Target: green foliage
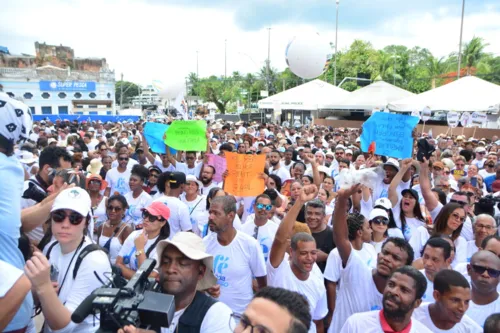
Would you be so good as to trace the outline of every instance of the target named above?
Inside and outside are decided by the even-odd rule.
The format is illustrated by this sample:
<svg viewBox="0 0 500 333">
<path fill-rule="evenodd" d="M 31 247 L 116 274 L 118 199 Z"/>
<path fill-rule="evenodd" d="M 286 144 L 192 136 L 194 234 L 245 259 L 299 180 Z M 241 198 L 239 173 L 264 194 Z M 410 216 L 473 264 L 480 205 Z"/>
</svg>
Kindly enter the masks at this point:
<svg viewBox="0 0 500 333">
<path fill-rule="evenodd" d="M 140 95 L 139 86 L 134 83 L 126 81 L 117 81 L 115 87 L 115 100 L 117 104 L 119 104 L 121 99 L 122 86 L 123 84 L 123 103 L 129 103 L 133 97 Z"/>
<path fill-rule="evenodd" d="M 198 82 L 196 90 L 203 99 L 208 102 L 213 102 L 217 107 L 221 114 L 225 114 L 227 110 L 229 103 L 234 102 L 240 97 L 241 93 L 241 81 L 234 81 L 229 78 L 225 80 L 223 78 L 219 78 L 212 76 L 207 79 L 201 80 Z"/>
</svg>

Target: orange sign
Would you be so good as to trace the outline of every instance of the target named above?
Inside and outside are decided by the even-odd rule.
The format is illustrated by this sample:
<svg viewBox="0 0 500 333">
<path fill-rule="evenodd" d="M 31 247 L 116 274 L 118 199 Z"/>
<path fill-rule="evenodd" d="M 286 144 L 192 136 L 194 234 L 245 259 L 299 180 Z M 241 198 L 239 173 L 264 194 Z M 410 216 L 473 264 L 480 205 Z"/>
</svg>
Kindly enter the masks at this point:
<svg viewBox="0 0 500 333">
<path fill-rule="evenodd" d="M 226 152 L 225 155 L 227 163 L 227 168 L 228 174 L 224 182 L 224 190 L 229 193 L 235 196 L 256 196 L 263 193 L 265 188 L 264 180 L 261 178 L 260 174 L 264 172 L 266 156 L 264 154 L 260 155 L 252 155 L 232 153 Z"/>
</svg>

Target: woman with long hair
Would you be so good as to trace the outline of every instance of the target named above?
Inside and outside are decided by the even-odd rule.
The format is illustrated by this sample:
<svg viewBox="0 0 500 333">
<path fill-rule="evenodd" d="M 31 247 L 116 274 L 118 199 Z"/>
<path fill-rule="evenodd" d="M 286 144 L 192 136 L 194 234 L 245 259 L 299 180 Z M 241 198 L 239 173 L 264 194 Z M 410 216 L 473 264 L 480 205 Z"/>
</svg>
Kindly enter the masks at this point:
<svg viewBox="0 0 500 333">
<path fill-rule="evenodd" d="M 332 214 L 333 214 L 334 209 L 330 206 L 330 202 L 332 198 L 332 193 L 324 188 L 320 188 L 318 191 L 318 199 L 325 204 L 325 212 L 324 223 L 327 224 L 330 219 Z"/>
<path fill-rule="evenodd" d="M 108 255 L 112 264 L 114 265 L 117 257 L 125 241 L 134 229 L 123 221 L 128 206 L 127 201 L 124 196 L 117 194 L 119 195 L 114 195 L 109 198 L 107 203 L 106 210 L 107 221 L 100 225 L 97 230 L 97 243 L 108 251 Z"/>
<path fill-rule="evenodd" d="M 94 228 L 98 228 L 107 218 L 106 213 L 107 202 L 108 198 L 100 193 L 107 188 L 107 182 L 98 175 L 90 175 L 86 180 L 86 187 L 88 192 L 91 199 L 92 215 L 94 218 Z"/>
<path fill-rule="evenodd" d="M 186 179 L 186 183 L 184 189 L 184 193 L 180 197 L 181 201 L 185 203 L 189 210 L 189 214 L 193 230 L 197 235 L 201 236 L 202 231 L 208 222 L 208 212 L 206 209 L 206 197 L 199 194 L 200 190 L 204 185 L 193 175 L 187 175 Z"/>
<path fill-rule="evenodd" d="M 131 278 L 146 259 L 155 257 L 156 253 L 155 248 L 160 241 L 168 238 L 170 234 L 170 230 L 168 220 L 170 216 L 170 209 L 164 204 L 160 202 L 154 202 L 143 210 L 143 229 L 134 231 L 128 236 L 120 251 L 116 260 L 116 266 L 120 268 L 123 276 L 127 279 Z M 152 277 L 157 277 L 158 273 L 152 273 Z"/>
<path fill-rule="evenodd" d="M 394 219 L 398 228 L 402 231 L 406 240 L 409 240 L 417 228 L 425 225 L 425 219 L 422 213 L 420 205 L 418 192 L 413 189 L 406 189 L 401 192 L 401 200 L 397 193 L 397 189 L 402 180 L 404 174 L 407 172 L 411 165 L 412 161 L 411 158 L 403 161 L 399 171 L 393 179 L 389 187 L 388 194 L 389 199 L 391 202 Z"/>
<path fill-rule="evenodd" d="M 425 226 L 419 227 L 413 234 L 409 242 L 413 248 L 415 253 L 415 259 L 418 259 L 425 244 L 432 235 L 441 234 L 449 235 L 454 243 L 455 244 L 456 254 L 452 264 L 453 267 L 459 263 L 467 262 L 467 241 L 460 234 L 467 215 L 463 206 L 456 203 L 450 203 L 443 206 L 434 223 L 433 227 L 429 229 Z"/>
</svg>

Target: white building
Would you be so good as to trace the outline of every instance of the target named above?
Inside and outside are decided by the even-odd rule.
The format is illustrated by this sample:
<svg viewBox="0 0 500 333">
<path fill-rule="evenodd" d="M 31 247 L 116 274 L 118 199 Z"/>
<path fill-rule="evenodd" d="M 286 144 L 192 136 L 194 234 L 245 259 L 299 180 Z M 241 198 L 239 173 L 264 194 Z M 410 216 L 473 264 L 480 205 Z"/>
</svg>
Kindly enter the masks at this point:
<svg viewBox="0 0 500 333">
<path fill-rule="evenodd" d="M 98 115 L 108 115 L 115 114 L 115 73 L 104 68 L 99 72 L 83 71 L 63 69 L 51 65 L 37 68 L 14 68 L 0 67 L 0 83 L 3 87 L 3 91 L 15 98 L 19 98 L 31 108 L 33 114 L 75 114 Z"/>
</svg>

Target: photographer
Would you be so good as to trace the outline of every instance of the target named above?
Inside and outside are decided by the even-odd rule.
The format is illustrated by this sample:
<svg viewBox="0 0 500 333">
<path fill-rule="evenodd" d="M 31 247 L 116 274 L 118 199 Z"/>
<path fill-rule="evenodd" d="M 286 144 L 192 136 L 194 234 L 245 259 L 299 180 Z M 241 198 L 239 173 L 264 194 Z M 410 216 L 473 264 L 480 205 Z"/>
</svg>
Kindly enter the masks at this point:
<svg viewBox="0 0 500 333">
<path fill-rule="evenodd" d="M 192 332 L 206 332 L 215 333 L 230 332 L 231 309 L 223 303 L 215 300 L 201 292 L 216 285 L 217 281 L 212 269 L 213 265 L 213 256 L 207 253 L 201 238 L 193 233 L 189 232 L 178 232 L 171 241 L 163 240 L 159 242 L 156 249 L 159 263 L 160 281 L 163 292 L 175 296 L 175 313 L 170 328 L 162 328 L 162 333 L 175 332 L 181 333 Z M 149 332 L 131 326 L 127 326 L 118 332 L 126 333 L 141 332 Z"/>
<path fill-rule="evenodd" d="M 47 249 L 47 258 L 41 252 L 35 252 L 32 258 L 26 262 L 25 272 L 32 284 L 32 291 L 39 302 L 45 319 L 44 332 L 95 332 L 93 316 L 89 316 L 80 324 L 73 323 L 70 318 L 72 313 L 86 297 L 103 284 L 98 279 L 105 280 L 105 274 L 111 274 L 111 267 L 105 252 L 97 248 L 85 234 L 85 230 L 90 222 L 91 201 L 87 192 L 80 188 L 75 187 L 66 189 L 59 193 L 54 202 L 51 211 L 51 228 L 56 241 Z"/>
</svg>

